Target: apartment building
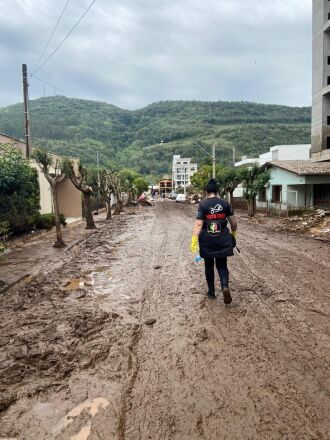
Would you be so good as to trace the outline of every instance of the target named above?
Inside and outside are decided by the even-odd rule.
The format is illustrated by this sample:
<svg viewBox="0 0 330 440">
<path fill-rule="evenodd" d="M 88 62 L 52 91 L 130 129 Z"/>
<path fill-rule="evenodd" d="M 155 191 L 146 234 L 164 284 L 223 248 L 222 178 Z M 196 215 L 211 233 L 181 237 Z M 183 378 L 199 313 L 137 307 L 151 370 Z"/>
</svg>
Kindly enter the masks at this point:
<svg viewBox="0 0 330 440">
<path fill-rule="evenodd" d="M 173 189 L 175 192 L 179 186 L 184 188 L 188 187 L 191 183 L 191 178 L 193 174 L 197 172 L 197 163 L 191 163 L 191 158 L 183 158 L 179 155 L 174 155 L 173 158 L 172 175 Z"/>
<path fill-rule="evenodd" d="M 313 80 L 312 95 L 312 140 L 311 157 L 313 161 L 330 161 L 330 0 L 313 0 Z"/>
</svg>

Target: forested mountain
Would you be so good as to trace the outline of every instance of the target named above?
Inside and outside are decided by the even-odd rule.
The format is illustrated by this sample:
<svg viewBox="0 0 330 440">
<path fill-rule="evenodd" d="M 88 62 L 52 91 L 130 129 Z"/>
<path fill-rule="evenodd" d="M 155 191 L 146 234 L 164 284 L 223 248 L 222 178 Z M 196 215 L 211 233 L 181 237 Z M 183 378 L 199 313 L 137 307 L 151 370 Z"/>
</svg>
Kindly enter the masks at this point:
<svg viewBox="0 0 330 440">
<path fill-rule="evenodd" d="M 95 163 L 96 151 L 99 151 L 101 162 L 114 161 L 122 165 L 134 168 L 141 173 L 151 175 L 159 175 L 170 172 L 173 154 L 187 155 L 200 163 L 206 160 L 207 156 L 201 147 L 209 150 L 215 141 L 218 160 L 227 164 L 231 162 L 233 145 L 238 158 L 242 155 L 257 155 L 268 150 L 272 146 L 278 144 L 309 143 L 311 111 L 309 107 L 302 108 L 241 102 L 166 101 L 152 104 L 139 110 L 129 111 L 105 103 L 57 96 L 38 99 L 30 102 L 31 120 L 31 132 L 34 145 L 42 145 L 57 153 L 81 158 L 85 163 Z M 23 138 L 23 104 L 17 104 L 0 109 L 0 131 L 18 138 Z"/>
</svg>

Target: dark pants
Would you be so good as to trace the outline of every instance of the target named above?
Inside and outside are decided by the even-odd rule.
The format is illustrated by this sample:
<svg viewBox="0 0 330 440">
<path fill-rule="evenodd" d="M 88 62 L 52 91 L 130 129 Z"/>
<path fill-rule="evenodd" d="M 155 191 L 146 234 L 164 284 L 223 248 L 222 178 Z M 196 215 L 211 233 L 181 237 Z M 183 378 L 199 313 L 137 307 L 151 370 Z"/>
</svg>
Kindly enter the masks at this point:
<svg viewBox="0 0 330 440">
<path fill-rule="evenodd" d="M 229 273 L 227 265 L 227 257 L 221 257 L 216 259 L 212 258 L 204 258 L 205 266 L 205 273 L 208 286 L 209 292 L 215 292 L 214 280 L 215 282 L 214 275 L 214 259 L 215 261 L 217 270 L 219 274 L 222 289 L 228 287 L 229 277 Z"/>
</svg>

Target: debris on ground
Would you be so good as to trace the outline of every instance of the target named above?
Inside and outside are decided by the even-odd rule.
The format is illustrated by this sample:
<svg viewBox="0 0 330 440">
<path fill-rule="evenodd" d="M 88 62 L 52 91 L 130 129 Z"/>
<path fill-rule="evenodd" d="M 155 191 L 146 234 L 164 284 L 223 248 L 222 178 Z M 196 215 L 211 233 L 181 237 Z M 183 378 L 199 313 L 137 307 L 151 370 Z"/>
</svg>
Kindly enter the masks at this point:
<svg viewBox="0 0 330 440">
<path fill-rule="evenodd" d="M 303 213 L 302 215 L 290 217 L 283 219 L 283 224 L 278 228 L 283 231 L 294 232 L 299 233 L 310 234 L 314 237 L 319 237 L 330 238 L 330 209 L 326 210 L 322 209 L 318 209 L 310 213 Z"/>
</svg>

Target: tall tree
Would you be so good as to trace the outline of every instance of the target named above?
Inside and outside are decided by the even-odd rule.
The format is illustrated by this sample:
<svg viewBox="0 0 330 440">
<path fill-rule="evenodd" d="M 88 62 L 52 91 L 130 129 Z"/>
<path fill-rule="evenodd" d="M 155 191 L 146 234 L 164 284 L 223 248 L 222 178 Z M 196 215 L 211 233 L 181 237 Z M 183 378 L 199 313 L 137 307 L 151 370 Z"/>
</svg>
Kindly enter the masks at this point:
<svg viewBox="0 0 330 440">
<path fill-rule="evenodd" d="M 223 167 L 217 175 L 217 179 L 219 184 L 220 189 L 220 193 L 223 197 L 226 193 L 230 193 L 230 204 L 233 200 L 233 195 L 234 191 L 238 185 L 242 182 L 242 173 L 241 169 L 229 167 Z"/>
<path fill-rule="evenodd" d="M 91 198 L 93 194 L 93 188 L 89 183 L 93 180 L 94 176 L 93 170 L 89 169 L 89 168 L 82 165 L 81 162 L 76 162 L 67 158 L 65 158 L 62 163 L 62 167 L 65 174 L 71 181 L 76 188 L 83 194 L 84 206 L 84 212 L 86 224 L 86 229 L 97 229 L 94 220 L 92 213 L 91 204 Z"/>
<path fill-rule="evenodd" d="M 242 181 L 244 190 L 243 194 L 245 199 L 247 200 L 248 208 L 248 214 L 250 217 L 254 217 L 256 210 L 256 197 L 258 194 L 265 186 L 270 179 L 270 173 L 262 167 L 255 163 L 254 165 L 248 168 L 242 169 Z"/>
<path fill-rule="evenodd" d="M 135 178 L 136 180 L 139 176 L 139 175 L 136 171 L 126 168 L 123 169 L 119 171 L 119 176 L 121 180 L 122 184 L 122 187 L 123 191 L 127 193 L 127 199 L 126 206 L 129 206 L 134 199 L 137 190 L 134 184 Z"/>
<path fill-rule="evenodd" d="M 148 191 L 149 187 L 148 183 L 144 178 L 140 177 L 137 177 L 133 182 L 134 187 L 136 188 L 137 194 L 139 197 L 144 191 Z"/>
<path fill-rule="evenodd" d="M 58 248 L 66 246 L 63 240 L 62 236 L 58 198 L 57 189 L 58 191 L 58 184 L 65 178 L 65 174 L 63 172 L 60 159 L 51 154 L 49 151 L 44 148 L 39 148 L 34 150 L 33 157 L 36 161 L 39 167 L 50 185 L 55 217 L 56 236 L 56 240 L 53 246 Z"/>
</svg>

